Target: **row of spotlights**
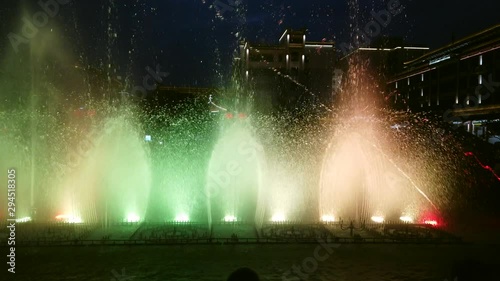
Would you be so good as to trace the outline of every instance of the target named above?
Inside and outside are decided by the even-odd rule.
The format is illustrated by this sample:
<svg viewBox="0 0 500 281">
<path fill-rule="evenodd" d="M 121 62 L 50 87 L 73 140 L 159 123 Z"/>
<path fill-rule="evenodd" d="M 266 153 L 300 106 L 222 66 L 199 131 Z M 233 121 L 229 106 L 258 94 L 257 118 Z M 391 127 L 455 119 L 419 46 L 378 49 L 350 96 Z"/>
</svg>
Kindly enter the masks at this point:
<svg viewBox="0 0 500 281">
<path fill-rule="evenodd" d="M 321 217 L 321 221 L 326 222 L 333 222 L 335 221 L 335 217 L 330 215 L 324 215 Z M 379 223 L 383 223 L 385 220 L 386 219 L 382 216 L 372 216 L 371 219 L 374 222 Z M 413 223 L 414 221 L 414 219 L 412 217 L 408 216 L 402 216 L 401 215 L 400 220 L 406 223 Z M 433 220 L 427 220 L 423 223 L 431 225 L 435 225 L 434 226 L 438 224 L 437 221 Z"/>
<path fill-rule="evenodd" d="M 21 223 L 30 222 L 32 219 L 29 217 L 23 217 L 25 218 L 21 218 L 14 220 L 18 223 Z"/>
<path fill-rule="evenodd" d="M 55 219 L 69 223 L 82 223 L 81 218 L 70 215 L 58 215 Z M 271 221 L 274 222 L 282 222 L 286 221 L 285 215 L 280 213 L 272 216 Z M 137 214 L 129 214 L 125 220 L 127 222 L 139 222 L 140 218 Z M 181 214 L 176 217 L 174 221 L 177 222 L 189 222 L 189 217 L 185 214 Z M 331 215 L 324 215 L 321 217 L 321 221 L 326 222 L 335 222 L 335 217 Z M 223 219 L 224 222 L 236 222 L 237 218 L 232 215 L 226 215 Z M 379 223 L 383 223 L 385 220 L 385 218 L 381 216 L 372 216 L 371 219 L 374 222 Z M 411 223 L 414 221 L 412 217 L 408 216 L 401 216 L 400 220 L 404 222 Z M 31 221 L 31 218 L 27 217 L 25 218 L 17 219 L 16 222 L 26 222 Z M 427 220 L 423 223 L 436 226 L 437 222 L 434 220 Z"/>
<path fill-rule="evenodd" d="M 71 215 L 59 215 L 55 217 L 57 221 L 58 220 L 67 223 L 81 223 L 83 222 L 81 218 Z"/>
</svg>

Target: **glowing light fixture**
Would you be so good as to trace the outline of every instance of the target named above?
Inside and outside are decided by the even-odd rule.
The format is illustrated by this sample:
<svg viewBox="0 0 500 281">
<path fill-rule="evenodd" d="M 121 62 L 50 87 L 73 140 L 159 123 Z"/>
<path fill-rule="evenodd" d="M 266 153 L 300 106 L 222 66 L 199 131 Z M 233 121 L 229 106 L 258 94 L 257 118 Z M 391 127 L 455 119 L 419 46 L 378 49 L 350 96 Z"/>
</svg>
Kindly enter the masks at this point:
<svg viewBox="0 0 500 281">
<path fill-rule="evenodd" d="M 333 45 L 331 44 L 327 45 L 329 44 L 306 44 L 305 47 L 314 48 L 333 48 Z"/>
<path fill-rule="evenodd" d="M 451 56 L 449 55 L 448 55 L 435 59 L 431 60 L 429 63 L 429 65 L 431 65 L 447 60 L 451 58 Z"/>
<path fill-rule="evenodd" d="M 281 41 L 285 35 L 286 35 L 288 30 L 285 30 L 281 37 L 280 36 L 279 42 L 281 42 Z"/>
</svg>

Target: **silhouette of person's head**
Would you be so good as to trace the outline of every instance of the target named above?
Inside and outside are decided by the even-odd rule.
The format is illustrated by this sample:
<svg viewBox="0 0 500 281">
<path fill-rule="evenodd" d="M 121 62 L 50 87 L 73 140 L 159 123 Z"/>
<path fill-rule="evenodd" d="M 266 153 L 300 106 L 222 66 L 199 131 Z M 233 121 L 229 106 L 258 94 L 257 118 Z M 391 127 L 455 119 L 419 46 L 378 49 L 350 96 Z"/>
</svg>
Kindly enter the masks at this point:
<svg viewBox="0 0 500 281">
<path fill-rule="evenodd" d="M 257 273 L 251 269 L 250 268 L 242 267 L 244 268 L 240 268 L 233 272 L 231 274 L 228 278 L 227 281 L 258 281 L 260 280 Z"/>
</svg>

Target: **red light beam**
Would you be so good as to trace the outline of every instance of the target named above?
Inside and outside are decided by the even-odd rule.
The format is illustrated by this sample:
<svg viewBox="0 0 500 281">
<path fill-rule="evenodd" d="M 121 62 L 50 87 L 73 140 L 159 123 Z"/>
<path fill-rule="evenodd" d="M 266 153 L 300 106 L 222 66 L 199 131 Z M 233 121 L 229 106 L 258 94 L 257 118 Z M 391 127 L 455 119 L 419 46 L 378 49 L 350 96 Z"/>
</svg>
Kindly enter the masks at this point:
<svg viewBox="0 0 500 281">
<path fill-rule="evenodd" d="M 491 172 L 495 178 L 499 181 L 500 181 L 500 176 L 497 175 L 493 169 L 488 165 L 484 165 L 477 157 L 474 153 L 470 152 L 465 152 L 465 156 L 472 157 L 476 158 L 475 159 L 482 168 Z"/>
</svg>

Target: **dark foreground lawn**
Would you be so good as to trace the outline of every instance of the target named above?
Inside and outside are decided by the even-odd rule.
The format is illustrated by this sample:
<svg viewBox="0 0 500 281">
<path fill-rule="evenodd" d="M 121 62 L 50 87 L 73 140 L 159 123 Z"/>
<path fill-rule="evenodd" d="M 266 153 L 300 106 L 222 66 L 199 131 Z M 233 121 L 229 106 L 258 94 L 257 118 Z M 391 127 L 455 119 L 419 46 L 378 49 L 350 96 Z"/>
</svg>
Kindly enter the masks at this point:
<svg viewBox="0 0 500 281">
<path fill-rule="evenodd" d="M 0 280 L 105 280 L 109 281 L 158 280 L 225 280 L 234 269 L 244 266 L 251 267 L 260 274 L 262 280 L 357 280 L 361 281 L 410 280 L 454 280 L 454 276 L 459 276 L 458 280 L 500 280 L 500 246 L 494 245 L 346 245 L 326 249 L 319 245 L 199 245 L 177 246 L 121 246 L 16 248 L 16 274 L 8 274 L 6 265 L 0 275 Z M 6 248 L 0 248 L 4 257 L 8 254 Z M 293 265 L 297 273 L 293 273 Z"/>
</svg>

